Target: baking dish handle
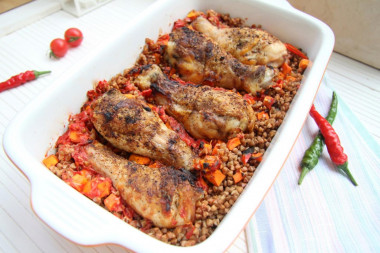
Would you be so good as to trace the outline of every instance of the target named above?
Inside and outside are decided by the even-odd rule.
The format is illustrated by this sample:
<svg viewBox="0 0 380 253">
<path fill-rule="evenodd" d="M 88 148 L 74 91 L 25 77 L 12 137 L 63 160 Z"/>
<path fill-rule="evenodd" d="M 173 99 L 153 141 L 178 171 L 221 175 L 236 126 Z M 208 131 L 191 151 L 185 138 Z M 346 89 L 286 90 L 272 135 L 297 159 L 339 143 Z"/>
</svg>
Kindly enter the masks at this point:
<svg viewBox="0 0 380 253">
<path fill-rule="evenodd" d="M 97 245 L 112 242 L 115 237 L 115 232 L 120 225 L 118 221 L 122 222 L 110 213 L 73 189 L 49 171 L 45 172 L 43 177 L 31 178 L 31 206 L 37 216 L 46 224 L 58 233 L 69 240 L 82 245 Z M 91 212 L 86 211 L 91 209 Z"/>
</svg>

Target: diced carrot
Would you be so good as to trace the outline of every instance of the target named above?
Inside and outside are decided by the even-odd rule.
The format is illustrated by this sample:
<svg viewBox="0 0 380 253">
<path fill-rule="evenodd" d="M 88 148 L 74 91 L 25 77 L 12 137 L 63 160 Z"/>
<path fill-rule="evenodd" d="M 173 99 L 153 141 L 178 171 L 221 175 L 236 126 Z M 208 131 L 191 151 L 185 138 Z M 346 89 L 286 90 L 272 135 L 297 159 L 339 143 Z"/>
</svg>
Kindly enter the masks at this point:
<svg viewBox="0 0 380 253">
<path fill-rule="evenodd" d="M 220 147 L 220 144 L 223 143 L 221 140 L 217 140 L 215 144 L 214 145 L 212 152 L 212 155 L 218 155 L 218 151 Z"/>
<path fill-rule="evenodd" d="M 88 179 L 84 176 L 80 174 L 75 174 L 74 176 L 66 181 L 68 183 L 74 188 L 80 192 L 82 192 L 82 191 L 84 187 L 88 181 Z"/>
<path fill-rule="evenodd" d="M 258 120 L 262 120 L 269 119 L 269 115 L 264 111 L 262 111 L 257 114 L 257 118 Z"/>
<path fill-rule="evenodd" d="M 234 174 L 233 177 L 235 184 L 239 182 L 243 179 L 243 176 L 240 170 Z"/>
<path fill-rule="evenodd" d="M 159 162 L 155 162 L 151 164 L 147 167 L 154 168 L 160 168 L 162 166 Z"/>
<path fill-rule="evenodd" d="M 58 159 L 56 155 L 52 154 L 53 155 L 50 155 L 43 160 L 43 164 L 48 168 L 49 168 L 57 164 L 59 160 Z"/>
<path fill-rule="evenodd" d="M 88 181 L 84 186 L 81 192 L 83 194 L 87 196 L 91 191 L 92 187 L 92 182 L 90 181 Z"/>
<path fill-rule="evenodd" d="M 209 143 L 205 143 L 203 147 L 203 153 L 207 155 L 212 153 L 212 145 Z"/>
<path fill-rule="evenodd" d="M 104 204 L 107 209 L 112 212 L 115 211 L 117 212 L 122 211 L 121 202 L 121 201 L 120 197 L 116 196 L 116 195 L 112 193 L 104 200 Z"/>
<path fill-rule="evenodd" d="M 137 163 L 143 165 L 148 165 L 150 163 L 150 159 L 149 157 L 139 156 L 141 155 L 132 154 L 131 156 L 130 154 L 129 160 L 132 161 L 136 162 Z"/>
<path fill-rule="evenodd" d="M 219 186 L 225 178 L 226 176 L 219 170 L 214 170 L 216 171 L 212 171 L 205 173 L 204 177 L 210 182 L 216 186 Z"/>
<path fill-rule="evenodd" d="M 304 69 L 302 70 L 306 69 L 309 64 L 309 60 L 307 59 L 301 59 L 299 63 L 299 68 Z"/>
<path fill-rule="evenodd" d="M 111 181 L 109 180 L 105 180 L 97 184 L 97 188 L 99 191 L 99 197 L 102 198 L 109 195 L 111 190 Z"/>
<path fill-rule="evenodd" d="M 190 11 L 187 15 L 187 18 L 190 18 L 192 20 L 196 19 L 200 14 L 200 12 L 194 10 Z"/>
<path fill-rule="evenodd" d="M 253 153 L 252 155 L 252 159 L 254 159 L 260 162 L 262 161 L 262 159 L 263 153 L 259 153 L 261 152 L 257 153 Z"/>
<path fill-rule="evenodd" d="M 287 81 L 295 81 L 296 79 L 296 78 L 290 75 L 289 74 L 286 78 Z"/>
<path fill-rule="evenodd" d="M 292 69 L 287 63 L 283 63 L 282 66 L 282 72 L 285 76 L 291 73 Z"/>
<path fill-rule="evenodd" d="M 70 131 L 69 133 L 69 137 L 72 142 L 75 143 L 79 143 L 80 141 L 80 133 L 77 131 Z"/>
<path fill-rule="evenodd" d="M 240 138 L 236 137 L 235 138 L 229 139 L 227 143 L 227 147 L 229 150 L 233 150 L 233 149 L 241 144 Z"/>
</svg>

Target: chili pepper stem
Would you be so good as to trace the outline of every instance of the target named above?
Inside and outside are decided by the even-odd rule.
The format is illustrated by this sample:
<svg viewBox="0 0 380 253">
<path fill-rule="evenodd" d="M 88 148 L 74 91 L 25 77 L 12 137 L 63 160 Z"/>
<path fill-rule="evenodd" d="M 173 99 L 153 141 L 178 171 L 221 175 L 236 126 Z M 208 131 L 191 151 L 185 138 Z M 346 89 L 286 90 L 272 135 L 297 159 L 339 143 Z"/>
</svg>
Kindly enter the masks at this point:
<svg viewBox="0 0 380 253">
<path fill-rule="evenodd" d="M 356 181 L 352 175 L 348 168 L 348 162 L 347 162 L 342 165 L 337 166 L 340 171 L 349 178 L 349 180 L 355 185 L 353 186 L 358 186 L 357 182 Z"/>
<path fill-rule="evenodd" d="M 50 71 L 35 71 L 34 69 L 33 73 L 34 72 L 36 78 L 37 78 L 42 75 L 47 74 L 52 72 Z"/>
</svg>

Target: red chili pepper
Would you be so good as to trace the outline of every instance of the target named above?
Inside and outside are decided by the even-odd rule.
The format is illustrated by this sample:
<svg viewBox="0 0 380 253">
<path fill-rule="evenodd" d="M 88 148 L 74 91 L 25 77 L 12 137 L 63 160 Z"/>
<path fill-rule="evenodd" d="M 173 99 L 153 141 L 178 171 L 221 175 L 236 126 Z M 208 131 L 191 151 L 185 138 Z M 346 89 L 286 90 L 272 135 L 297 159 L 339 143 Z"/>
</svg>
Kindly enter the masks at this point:
<svg viewBox="0 0 380 253">
<path fill-rule="evenodd" d="M 29 81 L 35 80 L 36 79 L 41 75 L 46 74 L 52 72 L 50 71 L 38 71 L 32 70 L 34 71 L 27 71 L 11 77 L 11 78 L 6 81 L 0 83 L 0 92 L 13 88 L 17 87 Z"/>
<path fill-rule="evenodd" d="M 309 58 L 298 49 L 292 45 L 288 43 L 285 43 L 285 45 L 287 49 L 288 50 L 293 53 L 301 57 L 302 58 L 307 59 Z"/>
<path fill-rule="evenodd" d="M 310 114 L 314 120 L 317 124 L 325 140 L 325 143 L 328 150 L 331 160 L 337 165 L 338 169 L 345 173 L 354 185 L 357 186 L 357 184 L 355 180 L 351 174 L 348 168 L 348 158 L 344 151 L 337 134 L 329 122 L 322 116 L 317 112 L 314 105 L 311 107 Z"/>
</svg>

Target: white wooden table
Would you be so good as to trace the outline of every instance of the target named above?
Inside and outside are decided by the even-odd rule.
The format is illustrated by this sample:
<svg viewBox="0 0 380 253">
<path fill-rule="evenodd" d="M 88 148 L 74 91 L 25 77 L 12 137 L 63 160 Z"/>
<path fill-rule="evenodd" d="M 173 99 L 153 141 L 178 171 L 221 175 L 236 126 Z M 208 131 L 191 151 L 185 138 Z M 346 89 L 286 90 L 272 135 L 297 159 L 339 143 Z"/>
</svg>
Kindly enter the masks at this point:
<svg viewBox="0 0 380 253">
<path fill-rule="evenodd" d="M 131 1 L 115 0 L 110 3 L 84 16 L 77 18 L 62 11 L 56 12 L 12 33 L 0 38 L 0 81 L 6 80 L 11 76 L 30 69 L 41 70 L 52 70 L 51 74 L 12 90 L 0 94 L 0 142 L 6 128 L 13 117 L 47 86 L 52 85 L 64 72 L 68 68 L 83 60 L 87 54 L 97 49 L 102 43 L 102 38 L 113 36 L 130 19 L 136 16 L 154 0 Z M 20 171 L 10 162 L 1 147 L 0 157 L 0 252 L 125 252 L 122 248 L 115 246 L 101 246 L 93 248 L 79 246 L 63 238 L 42 222 L 32 211 L 30 196 L 30 184 Z M 333 53 L 327 71 L 331 85 L 345 101 L 373 136 L 380 144 L 380 71 L 338 54 Z M 62 37 L 65 30 L 72 26 L 80 28 L 84 33 L 84 41 L 80 48 L 70 50 L 66 56 L 59 60 L 52 60 L 48 58 L 49 46 L 50 41 L 57 37 Z M 233 252 L 248 252 L 244 230 L 228 251 Z"/>
</svg>

